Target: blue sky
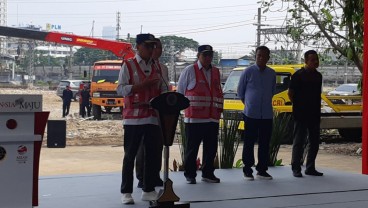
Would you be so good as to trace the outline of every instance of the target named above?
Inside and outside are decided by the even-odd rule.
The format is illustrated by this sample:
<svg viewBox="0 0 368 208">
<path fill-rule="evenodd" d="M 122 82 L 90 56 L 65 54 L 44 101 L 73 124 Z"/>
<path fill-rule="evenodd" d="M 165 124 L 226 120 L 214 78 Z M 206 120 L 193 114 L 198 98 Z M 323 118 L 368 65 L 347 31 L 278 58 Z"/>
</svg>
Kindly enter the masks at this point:
<svg viewBox="0 0 368 208">
<path fill-rule="evenodd" d="M 116 18 L 117 12 L 121 12 L 121 23 L 120 38 L 126 38 L 128 33 L 134 36 L 141 32 L 154 34 L 158 37 L 164 35 L 175 35 L 194 39 L 201 44 L 209 44 L 213 45 L 215 50 L 221 51 L 224 55 L 236 57 L 249 52 L 253 49 L 256 41 L 256 33 L 257 9 L 260 5 L 257 0 L 196 0 L 186 0 L 184 1 L 174 0 L 65 0 L 8 0 L 8 26 L 17 25 L 26 25 L 30 24 L 39 25 L 45 29 L 47 23 L 61 25 L 61 32 L 71 32 L 75 34 L 88 36 L 92 35 L 92 27 L 94 28 L 93 33 L 95 37 L 101 37 L 101 31 L 104 26 L 116 26 Z M 271 26 L 279 26 L 283 24 L 286 14 L 285 10 L 287 5 L 280 5 L 277 10 L 262 14 L 262 23 Z"/>
</svg>

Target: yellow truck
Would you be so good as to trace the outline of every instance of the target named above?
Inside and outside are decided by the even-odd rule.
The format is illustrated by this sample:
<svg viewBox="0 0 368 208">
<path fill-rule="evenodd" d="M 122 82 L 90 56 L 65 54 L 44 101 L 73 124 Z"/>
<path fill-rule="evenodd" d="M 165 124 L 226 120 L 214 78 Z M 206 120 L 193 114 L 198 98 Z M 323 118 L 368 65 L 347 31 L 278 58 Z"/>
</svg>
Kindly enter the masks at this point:
<svg viewBox="0 0 368 208">
<path fill-rule="evenodd" d="M 321 96 L 322 97 L 321 108 L 321 129 L 338 129 L 339 133 L 342 137 L 356 140 L 361 138 L 362 114 L 362 107 L 361 96 L 329 96 L 323 93 Z M 304 65 L 297 64 L 295 65 L 270 65 L 270 67 L 274 69 L 276 73 L 276 93 L 273 97 L 272 104 L 275 112 L 282 113 L 292 113 L 292 104 L 287 94 L 291 76 L 296 70 L 301 68 Z M 244 105 L 237 96 L 237 89 L 240 76 L 245 67 L 240 67 L 238 68 L 234 68 L 228 77 L 223 87 L 224 99 L 224 110 L 241 111 L 244 109 Z M 337 100 L 342 100 L 345 102 L 331 102 Z M 239 128 L 244 128 L 243 122 L 241 123 Z M 342 103 L 340 104 L 333 104 L 335 103 Z M 351 102 L 346 102 L 348 100 Z"/>
<path fill-rule="evenodd" d="M 107 60 L 103 61 L 99 61 L 95 62 L 93 68 L 90 88 L 92 109 L 92 114 L 96 120 L 101 120 L 101 114 L 104 113 L 110 114 L 113 113 L 121 113 L 123 106 L 123 97 L 118 95 L 116 91 L 118 80 L 119 72 L 122 64 L 122 60 Z M 118 110 L 114 112 L 114 108 Z"/>
</svg>

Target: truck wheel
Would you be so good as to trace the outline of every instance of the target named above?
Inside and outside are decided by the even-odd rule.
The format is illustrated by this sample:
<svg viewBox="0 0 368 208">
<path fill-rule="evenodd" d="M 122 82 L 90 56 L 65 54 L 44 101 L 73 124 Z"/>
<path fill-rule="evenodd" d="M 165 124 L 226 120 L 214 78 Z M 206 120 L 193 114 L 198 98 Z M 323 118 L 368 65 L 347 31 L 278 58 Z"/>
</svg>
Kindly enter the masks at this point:
<svg viewBox="0 0 368 208">
<path fill-rule="evenodd" d="M 341 137 L 344 137 L 342 138 L 347 139 L 358 142 L 361 142 L 362 134 L 362 129 L 360 128 L 348 128 L 344 129 L 338 129 L 338 131 Z"/>
<path fill-rule="evenodd" d="M 101 120 L 101 106 L 97 105 L 93 105 L 92 108 L 92 112 L 95 120 Z"/>
<path fill-rule="evenodd" d="M 110 114 L 112 109 L 111 107 L 105 107 L 105 109 L 106 113 Z"/>
</svg>

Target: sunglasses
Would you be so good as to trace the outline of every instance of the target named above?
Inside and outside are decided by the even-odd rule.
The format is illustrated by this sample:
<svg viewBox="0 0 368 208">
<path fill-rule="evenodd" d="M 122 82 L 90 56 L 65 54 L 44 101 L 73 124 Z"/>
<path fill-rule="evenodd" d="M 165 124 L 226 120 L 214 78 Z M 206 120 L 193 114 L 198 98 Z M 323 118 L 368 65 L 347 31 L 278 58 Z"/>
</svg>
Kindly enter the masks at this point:
<svg viewBox="0 0 368 208">
<path fill-rule="evenodd" d="M 156 48 L 156 44 L 154 43 L 143 43 L 143 46 L 147 49 L 151 49 Z"/>
</svg>

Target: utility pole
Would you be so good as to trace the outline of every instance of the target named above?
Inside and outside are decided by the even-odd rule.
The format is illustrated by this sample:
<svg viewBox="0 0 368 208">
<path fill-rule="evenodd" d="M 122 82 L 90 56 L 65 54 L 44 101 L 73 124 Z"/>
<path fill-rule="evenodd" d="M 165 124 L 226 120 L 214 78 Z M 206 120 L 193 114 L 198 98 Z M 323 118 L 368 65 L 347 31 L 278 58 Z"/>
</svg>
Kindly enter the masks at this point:
<svg viewBox="0 0 368 208">
<path fill-rule="evenodd" d="M 261 42 L 261 8 L 258 8 L 258 14 L 257 18 L 258 16 L 257 27 L 257 47 L 259 47 Z"/>
<path fill-rule="evenodd" d="M 29 69 L 28 70 L 28 83 L 29 87 L 33 87 L 33 83 L 34 67 L 34 54 L 35 42 L 34 40 L 30 40 L 28 44 L 29 50 L 28 55 L 29 53 L 29 61 L 28 65 Z"/>
<path fill-rule="evenodd" d="M 92 26 L 92 27 L 90 35 L 93 39 L 94 36 L 94 25 L 95 21 L 93 19 Z"/>
<path fill-rule="evenodd" d="M 263 24 L 262 23 L 262 15 L 261 8 L 258 8 L 257 21 L 258 22 L 252 25 L 258 26 L 257 27 L 257 34 L 256 47 L 259 47 L 261 44 L 262 29 L 263 30 L 261 27 L 264 26 L 268 26 Z"/>
<path fill-rule="evenodd" d="M 120 14 L 122 13 L 118 12 L 117 11 L 116 22 L 116 40 L 119 40 L 120 38 L 120 31 L 121 27 L 120 24 Z"/>
<path fill-rule="evenodd" d="M 73 79 L 72 74 L 73 76 L 72 67 L 73 56 L 73 52 L 72 48 L 74 47 L 70 46 L 70 50 L 69 61 L 69 65 L 68 67 L 69 71 L 68 69 L 69 75 L 69 79 Z"/>
<path fill-rule="evenodd" d="M 174 40 L 170 40 L 170 63 L 171 69 L 169 75 L 170 73 L 170 80 L 175 82 L 175 83 L 177 82 L 176 77 L 175 60 L 175 53 Z"/>
</svg>

